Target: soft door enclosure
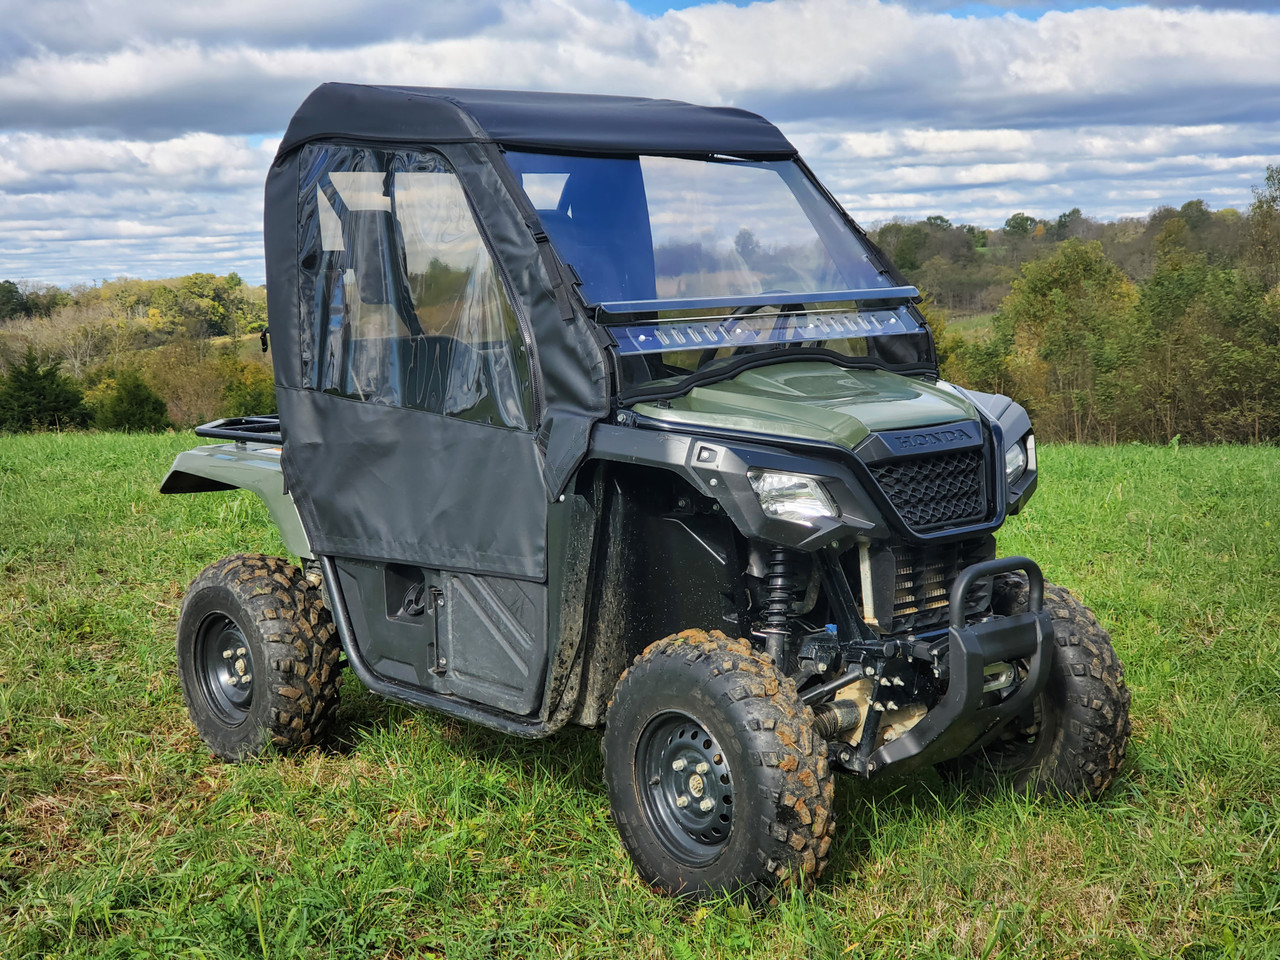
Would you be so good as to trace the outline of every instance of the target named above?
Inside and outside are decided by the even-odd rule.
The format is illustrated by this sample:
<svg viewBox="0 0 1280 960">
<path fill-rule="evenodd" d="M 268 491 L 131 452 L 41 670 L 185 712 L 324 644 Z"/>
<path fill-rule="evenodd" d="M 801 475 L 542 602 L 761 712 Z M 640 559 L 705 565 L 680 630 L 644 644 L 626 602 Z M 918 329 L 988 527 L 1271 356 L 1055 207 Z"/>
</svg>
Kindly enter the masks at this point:
<svg viewBox="0 0 1280 960">
<path fill-rule="evenodd" d="M 314 548 L 324 554 L 542 581 L 545 575 L 547 493 L 536 435 L 535 369 L 530 328 L 450 161 L 440 152 L 314 143 L 302 146 L 297 157 L 297 386 L 279 390 L 287 475 Z"/>
</svg>

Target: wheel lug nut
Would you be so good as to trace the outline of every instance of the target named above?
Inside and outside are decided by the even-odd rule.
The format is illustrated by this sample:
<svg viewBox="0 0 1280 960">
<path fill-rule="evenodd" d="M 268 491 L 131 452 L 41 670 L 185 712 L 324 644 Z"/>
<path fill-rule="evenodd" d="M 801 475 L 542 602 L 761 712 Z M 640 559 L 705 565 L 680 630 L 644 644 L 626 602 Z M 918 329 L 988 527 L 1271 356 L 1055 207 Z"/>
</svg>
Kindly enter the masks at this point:
<svg viewBox="0 0 1280 960">
<path fill-rule="evenodd" d="M 235 652 L 237 656 L 244 657 L 247 651 L 245 647 L 238 647 Z"/>
<path fill-rule="evenodd" d="M 672 770 L 679 772 L 686 768 L 686 762 L 683 758 L 673 761 L 672 766 Z"/>
<path fill-rule="evenodd" d="M 230 648 L 222 651 L 222 657 L 225 659 L 230 659 L 234 655 Z"/>
<path fill-rule="evenodd" d="M 701 762 L 697 764 L 695 769 L 698 774 L 706 774 L 709 770 L 709 765 L 705 762 Z"/>
<path fill-rule="evenodd" d="M 679 808 L 683 808 L 687 807 L 690 801 L 688 796 L 682 795 L 677 798 L 676 803 Z"/>
<path fill-rule="evenodd" d="M 701 801 L 700 808 L 703 812 L 709 812 L 715 807 L 714 801 L 709 798 L 706 798 Z"/>
</svg>

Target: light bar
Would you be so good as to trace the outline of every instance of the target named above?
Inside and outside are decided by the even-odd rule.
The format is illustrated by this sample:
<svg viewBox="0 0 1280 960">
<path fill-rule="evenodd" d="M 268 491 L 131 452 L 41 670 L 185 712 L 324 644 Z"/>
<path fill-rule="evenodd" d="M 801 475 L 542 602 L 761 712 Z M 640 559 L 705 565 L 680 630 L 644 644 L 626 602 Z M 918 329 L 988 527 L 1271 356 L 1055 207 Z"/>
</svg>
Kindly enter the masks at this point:
<svg viewBox="0 0 1280 960">
<path fill-rule="evenodd" d="M 693 320 L 665 321 L 609 327 L 622 356 L 691 350 L 701 350 L 885 336 L 923 332 L 922 328 L 905 309 L 865 312 L 808 313 L 761 316 L 754 314 Z"/>
</svg>

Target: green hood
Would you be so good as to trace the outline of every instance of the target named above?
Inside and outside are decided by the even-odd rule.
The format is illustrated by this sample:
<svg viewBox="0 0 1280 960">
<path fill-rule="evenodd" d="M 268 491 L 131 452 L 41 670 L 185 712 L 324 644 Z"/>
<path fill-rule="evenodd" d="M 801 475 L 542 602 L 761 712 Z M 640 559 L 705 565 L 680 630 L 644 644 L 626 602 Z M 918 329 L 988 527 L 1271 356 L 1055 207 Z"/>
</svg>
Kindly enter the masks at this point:
<svg viewBox="0 0 1280 960">
<path fill-rule="evenodd" d="M 669 401 L 669 407 L 646 402 L 635 406 L 636 413 L 675 424 L 806 438 L 853 448 L 871 432 L 930 426 L 977 418 L 977 412 L 969 403 L 954 394 L 922 381 L 883 371 L 850 369 L 826 362 L 781 363 L 749 370 L 734 378 L 692 390 L 686 395 Z"/>
</svg>

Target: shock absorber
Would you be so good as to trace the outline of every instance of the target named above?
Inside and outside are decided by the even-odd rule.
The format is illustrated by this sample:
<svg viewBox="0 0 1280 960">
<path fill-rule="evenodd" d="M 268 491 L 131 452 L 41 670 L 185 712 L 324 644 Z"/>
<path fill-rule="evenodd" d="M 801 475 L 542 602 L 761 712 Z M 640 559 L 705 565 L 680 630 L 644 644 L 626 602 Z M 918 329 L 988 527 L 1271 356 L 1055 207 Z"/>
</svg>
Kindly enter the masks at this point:
<svg viewBox="0 0 1280 960">
<path fill-rule="evenodd" d="M 786 548 L 778 547 L 771 552 L 766 582 L 767 594 L 762 631 L 766 642 L 766 650 L 779 668 L 783 667 L 783 657 L 790 634 L 789 618 L 795 591 L 794 553 Z"/>
</svg>

